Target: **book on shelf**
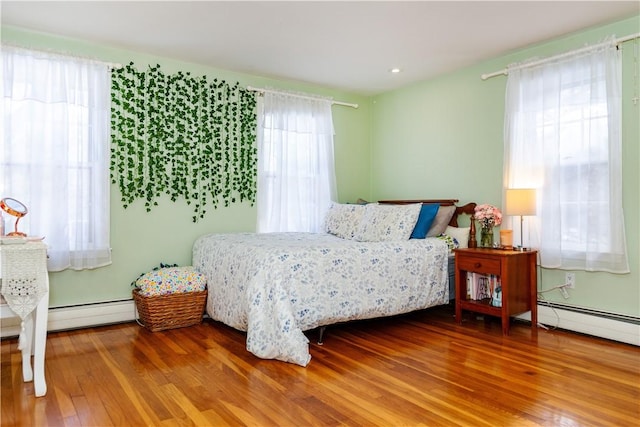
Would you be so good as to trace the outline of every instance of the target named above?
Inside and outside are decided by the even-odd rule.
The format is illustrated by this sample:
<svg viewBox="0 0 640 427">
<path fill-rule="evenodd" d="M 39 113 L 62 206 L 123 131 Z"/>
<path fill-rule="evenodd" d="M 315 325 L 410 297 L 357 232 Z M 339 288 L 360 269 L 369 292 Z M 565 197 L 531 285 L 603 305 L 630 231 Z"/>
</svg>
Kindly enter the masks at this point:
<svg viewBox="0 0 640 427">
<path fill-rule="evenodd" d="M 494 293 L 495 289 L 500 287 L 501 285 L 499 276 L 491 274 L 484 274 L 473 272 L 467 272 L 466 278 L 467 282 L 467 300 L 479 300 L 490 299 Z"/>
</svg>

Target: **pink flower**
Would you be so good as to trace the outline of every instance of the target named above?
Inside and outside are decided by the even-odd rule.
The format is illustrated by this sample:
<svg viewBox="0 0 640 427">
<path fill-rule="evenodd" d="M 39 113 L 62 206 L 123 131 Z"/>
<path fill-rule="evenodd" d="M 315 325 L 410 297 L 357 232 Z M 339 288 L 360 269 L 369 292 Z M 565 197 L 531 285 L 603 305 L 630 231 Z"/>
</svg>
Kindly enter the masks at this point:
<svg viewBox="0 0 640 427">
<path fill-rule="evenodd" d="M 474 217 L 480 222 L 481 227 L 485 228 L 489 228 L 500 225 L 502 221 L 502 214 L 500 210 L 496 207 L 492 205 L 486 204 L 482 204 L 475 207 L 475 213 Z"/>
</svg>

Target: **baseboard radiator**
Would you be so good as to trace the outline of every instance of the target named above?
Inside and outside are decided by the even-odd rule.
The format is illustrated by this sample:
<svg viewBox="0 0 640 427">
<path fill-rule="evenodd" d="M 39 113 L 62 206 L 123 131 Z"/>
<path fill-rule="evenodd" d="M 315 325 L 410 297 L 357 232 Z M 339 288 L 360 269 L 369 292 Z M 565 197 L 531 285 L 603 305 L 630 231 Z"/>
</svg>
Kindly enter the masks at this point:
<svg viewBox="0 0 640 427">
<path fill-rule="evenodd" d="M 48 318 L 48 331 L 55 331 L 66 330 L 134 321 L 136 314 L 133 300 L 122 300 L 118 301 L 63 307 L 54 307 L 49 309 Z M 20 331 L 20 320 L 17 316 L 7 319 L 3 319 L 0 329 L 0 337 L 2 338 L 18 336 Z M 1 308 L 8 310 L 8 307 Z"/>
<path fill-rule="evenodd" d="M 557 328 L 640 346 L 640 318 L 609 313 L 556 303 L 539 301 L 538 308 L 538 322 L 548 327 Z M 49 308 L 48 331 L 54 331 L 74 329 L 133 321 L 135 317 L 134 304 L 131 299 L 111 302 L 75 306 Z M 0 329 L 0 337 L 4 338 L 18 336 L 20 329 L 20 318 L 3 319 Z M 518 317 L 523 320 L 530 321 L 530 314 L 526 313 Z"/>
<path fill-rule="evenodd" d="M 543 301 L 538 301 L 538 323 L 550 328 L 556 328 L 575 332 L 640 346 L 640 317 L 635 317 L 611 313 L 553 302 Z M 525 313 L 517 318 L 530 321 L 530 313 Z"/>
</svg>

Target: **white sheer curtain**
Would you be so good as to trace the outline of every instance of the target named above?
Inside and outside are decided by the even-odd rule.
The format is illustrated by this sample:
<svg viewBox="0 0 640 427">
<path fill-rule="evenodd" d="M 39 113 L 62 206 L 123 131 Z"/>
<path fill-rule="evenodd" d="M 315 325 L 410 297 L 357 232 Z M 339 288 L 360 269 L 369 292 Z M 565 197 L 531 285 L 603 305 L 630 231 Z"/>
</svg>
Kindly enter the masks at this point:
<svg viewBox="0 0 640 427">
<path fill-rule="evenodd" d="M 333 129 L 331 106 L 331 100 L 321 98 L 312 99 L 294 94 L 265 92 L 264 96 L 258 104 L 258 181 L 257 202 L 258 216 L 257 231 L 262 232 L 293 231 L 298 232 L 321 232 L 325 214 L 331 201 L 335 199 L 336 189 L 334 164 Z"/>
<path fill-rule="evenodd" d="M 0 197 L 13 197 L 23 202 L 30 211 L 20 222 L 21 230 L 33 236 L 44 236 L 49 249 L 49 270 L 88 269 L 111 264 L 109 237 L 109 146 L 110 124 L 110 73 L 107 65 L 88 60 L 4 46 L 2 50 L 3 114 L 4 125 L 0 155 Z"/>
<path fill-rule="evenodd" d="M 517 66 L 509 69 L 506 100 L 504 188 L 538 188 L 538 216 L 529 221 L 532 230 L 524 244 L 540 248 L 541 265 L 548 268 L 629 273 L 622 208 L 621 137 L 621 56 L 614 43 L 603 43 L 586 52 L 569 55 L 534 66 Z"/>
</svg>

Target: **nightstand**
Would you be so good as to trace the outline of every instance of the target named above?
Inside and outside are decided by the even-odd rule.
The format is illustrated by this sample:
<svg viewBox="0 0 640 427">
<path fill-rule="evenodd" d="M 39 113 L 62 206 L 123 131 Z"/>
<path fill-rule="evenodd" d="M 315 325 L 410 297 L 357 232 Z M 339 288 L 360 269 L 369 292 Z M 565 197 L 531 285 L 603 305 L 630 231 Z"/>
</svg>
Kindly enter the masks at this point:
<svg viewBox="0 0 640 427">
<path fill-rule="evenodd" d="M 455 249 L 456 321 L 461 324 L 463 310 L 501 318 L 503 335 L 509 335 L 510 317 L 531 310 L 531 327 L 535 331 L 537 327 L 537 272 L 536 267 L 537 251 L 518 251 L 483 248 Z M 501 301 L 499 306 L 493 305 L 490 291 L 498 285 L 501 289 Z M 468 294 L 468 290 L 476 291 L 475 295 Z"/>
</svg>

